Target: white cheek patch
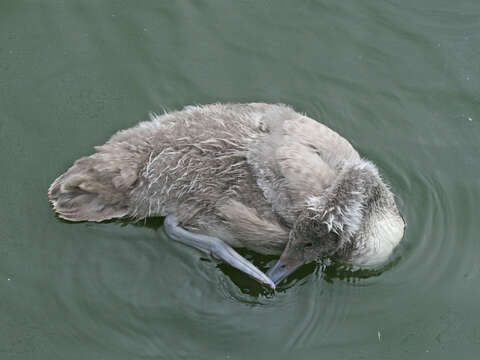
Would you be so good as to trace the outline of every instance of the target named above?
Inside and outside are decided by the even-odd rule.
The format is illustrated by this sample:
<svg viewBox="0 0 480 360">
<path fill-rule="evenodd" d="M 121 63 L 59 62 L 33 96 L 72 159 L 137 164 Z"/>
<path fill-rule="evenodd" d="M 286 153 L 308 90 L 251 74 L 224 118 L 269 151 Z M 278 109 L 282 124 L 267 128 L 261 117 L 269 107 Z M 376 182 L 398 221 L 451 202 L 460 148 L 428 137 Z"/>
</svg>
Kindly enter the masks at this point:
<svg viewBox="0 0 480 360">
<path fill-rule="evenodd" d="M 386 262 L 402 238 L 404 233 L 404 223 L 400 216 L 391 214 L 371 219 L 371 227 L 361 247 L 356 254 L 352 254 L 351 264 L 362 266 L 373 266 L 380 265 Z"/>
</svg>

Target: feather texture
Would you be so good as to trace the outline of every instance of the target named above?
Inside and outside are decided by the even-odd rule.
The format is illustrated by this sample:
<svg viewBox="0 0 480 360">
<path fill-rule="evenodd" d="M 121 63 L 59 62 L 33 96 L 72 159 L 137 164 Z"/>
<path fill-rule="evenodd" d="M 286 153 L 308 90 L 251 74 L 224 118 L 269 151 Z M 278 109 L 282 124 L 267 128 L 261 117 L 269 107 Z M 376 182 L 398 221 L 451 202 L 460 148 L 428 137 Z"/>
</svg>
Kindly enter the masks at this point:
<svg viewBox="0 0 480 360">
<path fill-rule="evenodd" d="M 161 115 L 151 114 L 151 119 L 114 135 L 108 142 L 95 148 L 95 154 L 77 160 L 70 169 L 56 179 L 49 188 L 49 199 L 59 216 L 72 221 L 102 221 L 107 219 L 125 217 L 139 219 L 176 213 L 182 226 L 189 230 L 220 238 L 233 246 L 244 246 L 266 254 L 279 254 L 289 239 L 290 232 L 302 212 L 310 211 L 315 219 L 320 218 L 329 230 L 341 235 L 341 241 L 346 244 L 366 238 L 369 226 L 364 223 L 372 214 L 396 208 L 391 194 L 372 163 L 362 159 L 348 141 L 329 128 L 295 111 L 288 106 L 253 103 L 249 104 L 219 104 L 186 107 L 184 110 Z"/>
</svg>

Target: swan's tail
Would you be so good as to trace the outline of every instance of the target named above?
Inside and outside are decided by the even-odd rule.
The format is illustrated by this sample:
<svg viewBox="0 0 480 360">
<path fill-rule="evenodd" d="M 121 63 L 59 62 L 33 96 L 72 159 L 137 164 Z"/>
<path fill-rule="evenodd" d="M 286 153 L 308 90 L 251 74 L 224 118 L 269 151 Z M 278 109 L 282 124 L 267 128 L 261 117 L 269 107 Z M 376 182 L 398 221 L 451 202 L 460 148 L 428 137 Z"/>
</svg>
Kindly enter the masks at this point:
<svg viewBox="0 0 480 360">
<path fill-rule="evenodd" d="M 51 185 L 48 192 L 49 199 L 55 210 L 61 218 L 72 221 L 101 221 L 109 219 L 123 217 L 129 215 L 129 200 L 132 187 L 137 180 L 137 159 L 125 158 L 125 153 L 120 149 L 113 151 L 110 147 L 115 144 L 108 144 L 97 148 L 98 152 L 88 157 L 78 159 L 71 168 L 55 180 Z"/>
</svg>

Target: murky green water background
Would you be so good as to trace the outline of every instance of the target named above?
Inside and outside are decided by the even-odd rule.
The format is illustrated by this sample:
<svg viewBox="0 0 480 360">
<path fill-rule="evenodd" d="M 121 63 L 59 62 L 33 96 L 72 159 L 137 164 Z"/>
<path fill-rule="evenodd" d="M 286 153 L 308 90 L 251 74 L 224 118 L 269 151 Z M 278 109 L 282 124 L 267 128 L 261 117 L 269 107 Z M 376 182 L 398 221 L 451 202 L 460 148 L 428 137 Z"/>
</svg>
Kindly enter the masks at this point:
<svg viewBox="0 0 480 360">
<path fill-rule="evenodd" d="M 0 10 L 0 359 L 479 359 L 480 351 L 480 1 L 466 1 L 156 1 L 1 1 Z M 391 265 L 382 272 L 371 274 L 350 272 L 336 265 L 306 267 L 273 295 L 230 268 L 204 259 L 197 251 L 169 241 L 157 222 L 135 225 L 118 222 L 73 224 L 57 220 L 47 202 L 46 191 L 51 181 L 79 157 L 88 154 L 116 131 L 146 119 L 148 112 L 179 108 L 189 104 L 251 101 L 284 102 L 337 130 L 380 167 L 398 197 L 399 206 L 408 223 L 407 234 Z M 271 260 L 249 254 L 260 265 Z"/>
</svg>

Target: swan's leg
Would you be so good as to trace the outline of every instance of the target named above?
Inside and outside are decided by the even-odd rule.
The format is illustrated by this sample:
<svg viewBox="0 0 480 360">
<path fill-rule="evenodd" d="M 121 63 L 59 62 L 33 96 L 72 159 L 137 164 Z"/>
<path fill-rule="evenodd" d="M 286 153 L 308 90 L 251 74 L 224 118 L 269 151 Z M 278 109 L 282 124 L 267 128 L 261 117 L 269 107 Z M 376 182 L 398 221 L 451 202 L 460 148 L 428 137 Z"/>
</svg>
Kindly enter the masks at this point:
<svg viewBox="0 0 480 360">
<path fill-rule="evenodd" d="M 261 283 L 266 285 L 275 290 L 275 284 L 261 271 L 250 262 L 240 255 L 231 247 L 220 239 L 209 236 L 190 232 L 184 229 L 179 226 L 177 217 L 174 215 L 168 215 L 164 221 L 164 228 L 169 237 L 175 240 L 196 248 L 202 251 L 213 255 L 218 258 L 223 260 Z"/>
</svg>

